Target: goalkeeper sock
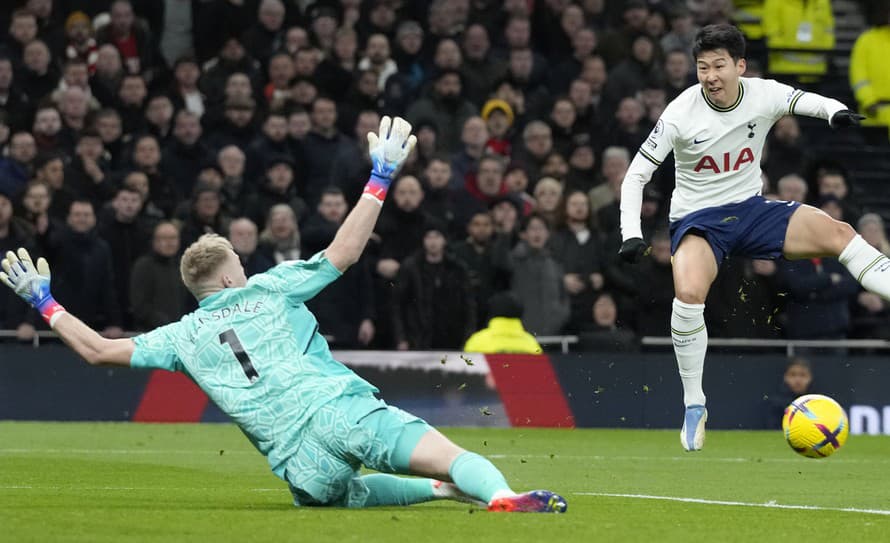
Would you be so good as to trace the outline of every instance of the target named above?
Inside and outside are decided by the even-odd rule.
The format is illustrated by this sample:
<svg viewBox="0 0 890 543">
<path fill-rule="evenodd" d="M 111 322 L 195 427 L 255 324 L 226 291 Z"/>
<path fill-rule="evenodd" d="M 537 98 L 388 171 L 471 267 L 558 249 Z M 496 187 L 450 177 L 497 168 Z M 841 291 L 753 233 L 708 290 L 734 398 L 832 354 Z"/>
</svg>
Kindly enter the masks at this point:
<svg viewBox="0 0 890 543">
<path fill-rule="evenodd" d="M 434 481 L 426 478 L 413 478 L 399 477 L 387 474 L 373 474 L 360 477 L 360 482 L 368 489 L 363 503 L 350 503 L 349 507 L 368 507 L 392 505 L 408 505 L 440 499 L 434 492 Z"/>
<path fill-rule="evenodd" d="M 708 337 L 703 315 L 704 304 L 688 304 L 674 298 L 671 322 L 671 332 L 675 354 L 684 391 L 684 403 L 687 407 L 691 405 L 705 405 L 705 397 L 702 387 L 702 377 Z"/>
<path fill-rule="evenodd" d="M 454 484 L 464 493 L 487 503 L 496 498 L 514 495 L 503 475 L 490 461 L 475 453 L 469 452 L 464 452 L 453 461 L 449 469 L 449 473 Z"/>
<path fill-rule="evenodd" d="M 887 300 L 890 300 L 890 259 L 866 242 L 860 235 L 856 235 L 840 254 L 839 259 L 863 287 Z"/>
<path fill-rule="evenodd" d="M 382 206 L 385 200 L 388 189 L 391 183 L 390 179 L 372 173 L 364 188 L 362 196 L 375 202 Z"/>
</svg>

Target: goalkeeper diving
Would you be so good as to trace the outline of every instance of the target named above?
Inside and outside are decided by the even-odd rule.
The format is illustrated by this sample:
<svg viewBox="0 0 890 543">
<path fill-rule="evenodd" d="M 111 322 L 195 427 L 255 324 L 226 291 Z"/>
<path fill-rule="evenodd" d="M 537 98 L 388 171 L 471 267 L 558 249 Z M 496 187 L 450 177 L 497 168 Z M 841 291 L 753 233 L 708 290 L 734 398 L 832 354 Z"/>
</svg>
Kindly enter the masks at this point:
<svg viewBox="0 0 890 543">
<path fill-rule="evenodd" d="M 50 267 L 42 257 L 35 265 L 25 249 L 7 253 L 2 262 L 1 280 L 37 310 L 66 344 L 92 365 L 103 364 L 184 372 L 236 423 L 268 461 L 274 474 L 288 483 L 296 506 L 362 507 L 414 504 L 443 498 L 486 505 L 490 511 L 566 512 L 566 502 L 560 495 L 544 490 L 515 494 L 497 467 L 480 455 L 463 450 L 424 421 L 375 397 L 377 389 L 334 359 L 313 315 L 304 304 L 358 260 L 371 234 L 391 182 L 417 142 L 409 123 L 400 118 L 382 117 L 378 134 L 368 133 L 372 170 L 362 196 L 326 249 L 307 260 L 286 261 L 248 280 L 238 257 L 227 240 L 214 234 L 204 235 L 184 252 L 181 263 L 182 280 L 199 302 L 198 309 L 177 321 L 131 339 L 105 339 L 63 308 L 50 294 Z M 360 476 L 362 465 L 380 473 Z M 406 474 L 420 477 L 400 477 L 390 474 Z"/>
</svg>

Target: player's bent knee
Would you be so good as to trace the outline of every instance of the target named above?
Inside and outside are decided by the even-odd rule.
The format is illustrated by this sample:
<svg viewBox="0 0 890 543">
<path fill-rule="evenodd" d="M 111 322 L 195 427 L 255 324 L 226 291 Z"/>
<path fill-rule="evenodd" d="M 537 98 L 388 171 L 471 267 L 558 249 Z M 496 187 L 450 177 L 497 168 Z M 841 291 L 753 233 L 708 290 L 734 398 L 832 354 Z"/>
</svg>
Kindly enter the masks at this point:
<svg viewBox="0 0 890 543">
<path fill-rule="evenodd" d="M 833 253 L 839 255 L 849 243 L 857 234 L 855 230 L 850 224 L 841 221 L 833 220 L 833 230 L 831 238 L 832 245 L 831 249 Z"/>
<path fill-rule="evenodd" d="M 707 296 L 707 289 L 703 289 L 692 286 L 687 287 L 678 287 L 675 291 L 675 297 L 680 301 L 687 304 L 704 304 Z"/>
</svg>

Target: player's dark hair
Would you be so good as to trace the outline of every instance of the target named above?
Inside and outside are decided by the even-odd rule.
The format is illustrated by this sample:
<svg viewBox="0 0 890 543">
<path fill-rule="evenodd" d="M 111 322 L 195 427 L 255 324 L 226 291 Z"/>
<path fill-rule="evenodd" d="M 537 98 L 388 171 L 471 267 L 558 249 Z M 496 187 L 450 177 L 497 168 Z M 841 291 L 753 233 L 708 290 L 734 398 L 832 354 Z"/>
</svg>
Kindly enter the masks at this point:
<svg viewBox="0 0 890 543">
<path fill-rule="evenodd" d="M 703 27 L 696 36 L 693 45 L 693 60 L 697 60 L 703 52 L 724 49 L 728 52 L 732 59 L 736 62 L 740 59 L 745 57 L 745 39 L 741 32 L 734 26 L 727 24 L 716 24 Z"/>
</svg>

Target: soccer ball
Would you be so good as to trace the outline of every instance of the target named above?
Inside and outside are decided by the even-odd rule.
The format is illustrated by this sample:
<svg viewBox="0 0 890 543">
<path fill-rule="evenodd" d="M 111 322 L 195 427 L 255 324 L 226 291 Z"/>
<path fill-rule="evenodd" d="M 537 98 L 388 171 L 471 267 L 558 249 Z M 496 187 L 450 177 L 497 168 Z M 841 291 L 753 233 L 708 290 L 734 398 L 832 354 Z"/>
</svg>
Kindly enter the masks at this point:
<svg viewBox="0 0 890 543">
<path fill-rule="evenodd" d="M 842 407 L 830 397 L 817 394 L 808 394 L 795 399 L 785 410 L 782 423 L 785 438 L 791 448 L 801 455 L 813 458 L 820 458 L 829 456 L 846 443 L 849 432 L 848 419 Z"/>
</svg>

